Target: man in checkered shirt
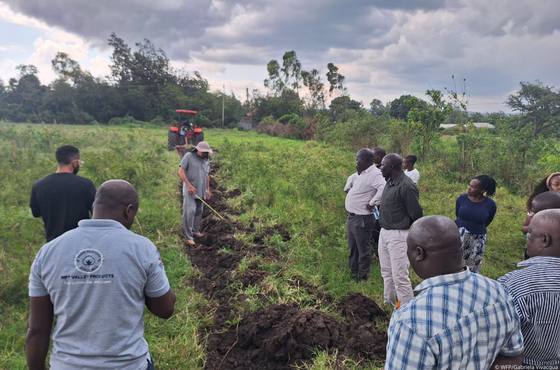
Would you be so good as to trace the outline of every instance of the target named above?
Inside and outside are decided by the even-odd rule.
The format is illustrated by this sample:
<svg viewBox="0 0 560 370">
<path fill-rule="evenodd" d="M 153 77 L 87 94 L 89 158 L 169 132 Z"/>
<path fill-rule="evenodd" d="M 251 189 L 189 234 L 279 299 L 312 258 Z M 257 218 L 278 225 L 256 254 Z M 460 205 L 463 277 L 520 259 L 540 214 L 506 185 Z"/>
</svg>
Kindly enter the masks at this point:
<svg viewBox="0 0 560 370">
<path fill-rule="evenodd" d="M 417 220 L 410 228 L 407 240 L 407 254 L 412 267 L 418 276 L 425 279 L 415 290 L 421 293 L 394 312 L 389 326 L 386 364 L 384 369 L 463 369 L 482 370 L 506 368 L 499 365 L 521 365 L 524 349 L 519 319 L 512 298 L 506 290 L 494 280 L 470 272 L 463 264 L 459 231 L 452 220 L 443 216 L 428 216 Z"/>
</svg>

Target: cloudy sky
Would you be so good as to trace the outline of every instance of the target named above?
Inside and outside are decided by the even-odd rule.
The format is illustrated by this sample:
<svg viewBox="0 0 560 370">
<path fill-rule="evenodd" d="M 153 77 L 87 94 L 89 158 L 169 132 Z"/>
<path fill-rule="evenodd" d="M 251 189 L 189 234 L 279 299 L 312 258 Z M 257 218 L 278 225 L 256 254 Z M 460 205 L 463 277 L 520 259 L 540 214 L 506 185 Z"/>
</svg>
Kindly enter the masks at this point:
<svg viewBox="0 0 560 370">
<path fill-rule="evenodd" d="M 111 51 L 106 42 L 113 31 L 131 46 L 145 38 L 164 50 L 175 66 L 198 71 L 209 81 L 214 90 L 223 87 L 244 99 L 245 87 L 266 92 L 262 81 L 267 77 L 266 64 L 272 59 L 281 60 L 285 51 L 295 50 L 305 70 L 318 69 L 325 75 L 327 63 L 333 62 L 346 77 L 348 91 L 352 98 L 363 102 L 367 108 L 374 97 L 386 103 L 404 94 L 410 94 L 423 98 L 427 89 L 454 88 L 452 74 L 459 83 L 465 78 L 470 111 L 488 112 L 509 110 L 502 102 L 519 87 L 519 82 L 540 80 L 546 85 L 560 87 L 560 8 L 558 0 L 519 1 L 509 0 L 247 0 L 240 1 L 193 0 L 0 0 L 0 78 L 6 82 L 17 74 L 15 66 L 23 63 L 38 66 L 42 83 L 49 83 L 55 77 L 49 64 L 58 51 L 65 52 L 96 76 L 108 76 Z M 457 82 L 455 88 L 461 92 L 462 88 Z"/>
</svg>

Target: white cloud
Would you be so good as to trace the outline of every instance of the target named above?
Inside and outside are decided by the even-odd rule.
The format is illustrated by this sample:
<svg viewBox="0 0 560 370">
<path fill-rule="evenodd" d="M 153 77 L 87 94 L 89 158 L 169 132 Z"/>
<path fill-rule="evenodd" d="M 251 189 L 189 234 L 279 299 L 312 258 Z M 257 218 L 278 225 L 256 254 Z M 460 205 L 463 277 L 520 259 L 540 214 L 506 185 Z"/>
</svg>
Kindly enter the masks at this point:
<svg viewBox="0 0 560 370">
<path fill-rule="evenodd" d="M 52 29 L 46 23 L 35 18 L 24 15 L 20 13 L 13 12 L 6 4 L 0 3 L 0 19 L 7 22 L 25 26 L 35 28 L 46 30 Z"/>
<path fill-rule="evenodd" d="M 26 60 L 27 64 L 31 64 L 37 67 L 39 71 L 38 76 L 43 84 L 48 84 L 57 77 L 52 68 L 51 62 L 58 52 L 63 52 L 68 54 L 71 59 L 81 62 L 87 59 L 88 55 L 88 45 L 80 40 L 76 43 L 57 42 L 49 39 L 38 38 L 34 43 L 34 53 Z"/>
<path fill-rule="evenodd" d="M 111 75 L 110 62 L 108 59 L 100 56 L 97 56 L 89 60 L 89 68 L 85 68 L 95 77 L 104 78 Z"/>
<path fill-rule="evenodd" d="M 15 67 L 19 64 L 14 61 L 10 59 L 2 59 L 4 60 L 0 60 L 0 78 L 5 82 L 3 83 L 7 84 L 9 79 L 17 76 L 17 72 L 15 68 Z"/>
<path fill-rule="evenodd" d="M 12 52 L 14 51 L 21 52 L 25 51 L 25 47 L 21 45 L 12 45 L 4 46 L 0 45 L 0 52 Z"/>
</svg>

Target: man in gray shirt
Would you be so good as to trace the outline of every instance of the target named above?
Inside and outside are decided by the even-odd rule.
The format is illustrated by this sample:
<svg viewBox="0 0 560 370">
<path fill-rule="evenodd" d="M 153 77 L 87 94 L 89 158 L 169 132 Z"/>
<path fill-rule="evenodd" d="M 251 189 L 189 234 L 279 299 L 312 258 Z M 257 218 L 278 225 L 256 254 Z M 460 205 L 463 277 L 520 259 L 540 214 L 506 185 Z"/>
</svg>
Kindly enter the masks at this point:
<svg viewBox="0 0 560 370">
<path fill-rule="evenodd" d="M 374 155 L 372 150 L 365 148 L 359 150 L 356 155 L 356 167 L 358 175 L 355 179 L 352 187 L 349 191 L 346 197 L 345 206 L 348 213 L 347 222 L 347 232 L 348 244 L 350 252 L 349 261 L 349 267 L 351 271 L 352 277 L 360 281 L 367 281 L 369 274 L 372 259 L 371 242 L 372 231 L 375 224 L 375 218 L 372 212 L 374 206 L 378 206 L 385 186 L 385 181 L 382 176 L 380 171 L 374 164 Z"/>
<path fill-rule="evenodd" d="M 32 266 L 29 281 L 30 311 L 26 341 L 26 357 L 29 370 L 44 370 L 53 322 L 56 316 L 56 325 L 52 335 L 53 347 L 50 358 L 50 368 L 58 370 L 95 369 L 141 370 L 154 368 L 147 343 L 143 336 L 144 332 L 143 315 L 145 306 L 156 316 L 166 319 L 173 314 L 176 297 L 169 284 L 158 249 L 150 240 L 130 231 L 139 205 L 138 194 L 132 185 L 122 180 L 110 180 L 101 185 L 96 194 L 93 206 L 93 219 L 80 221 L 78 227 L 44 245 L 40 250 Z"/>
<path fill-rule="evenodd" d="M 422 208 L 419 203 L 419 193 L 417 187 L 410 178 L 402 172 L 402 158 L 397 154 L 393 153 L 384 157 L 380 166 L 381 173 L 387 181 L 381 200 L 380 217 L 381 230 L 378 249 L 381 272 L 384 283 L 384 302 L 388 302 L 395 306 L 397 305 L 396 296 L 401 303 L 406 303 L 414 297 L 409 276 L 409 261 L 407 255 L 407 246 L 406 242 L 408 231 L 412 223 L 423 216 Z"/>
<path fill-rule="evenodd" d="M 210 199 L 209 174 L 210 170 L 209 155 L 213 152 L 208 143 L 202 140 L 191 152 L 184 155 L 179 166 L 179 175 L 183 183 L 183 219 L 182 228 L 183 236 L 187 239 L 187 243 L 191 245 L 195 245 L 194 237 L 200 237 L 204 235 L 199 232 L 200 223 L 203 211 L 203 204 L 202 200 Z"/>
</svg>

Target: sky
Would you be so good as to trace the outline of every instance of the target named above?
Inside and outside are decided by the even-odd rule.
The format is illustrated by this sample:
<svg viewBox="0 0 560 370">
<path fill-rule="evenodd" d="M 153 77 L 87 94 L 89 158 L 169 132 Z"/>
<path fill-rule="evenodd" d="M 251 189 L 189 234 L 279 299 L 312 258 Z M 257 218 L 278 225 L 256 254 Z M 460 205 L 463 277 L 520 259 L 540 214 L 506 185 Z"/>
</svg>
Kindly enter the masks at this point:
<svg viewBox="0 0 560 370">
<path fill-rule="evenodd" d="M 403 95 L 412 95 L 425 99 L 427 89 L 451 90 L 466 94 L 469 111 L 488 112 L 511 111 L 504 103 L 508 95 L 516 92 L 521 81 L 534 82 L 538 79 L 547 86 L 560 87 L 560 7 L 557 0 L 520 1 L 504 0 L 255 0 L 233 1 L 201 0 L 0 0 L 0 78 L 5 82 L 17 76 L 16 65 L 31 64 L 37 66 L 42 83 L 48 84 L 56 77 L 50 65 L 57 52 L 64 52 L 97 77 L 109 76 L 112 50 L 106 42 L 113 32 L 130 46 L 148 39 L 165 52 L 175 67 L 191 72 L 198 71 L 209 82 L 212 89 L 235 93 L 240 100 L 245 100 L 245 89 L 267 91 L 262 82 L 267 76 L 266 64 L 274 58 L 280 62 L 285 51 L 295 50 L 304 70 L 318 69 L 326 82 L 327 63 L 334 63 L 346 78 L 346 87 L 351 97 L 368 107 L 374 98 L 386 103 Z"/>
</svg>

